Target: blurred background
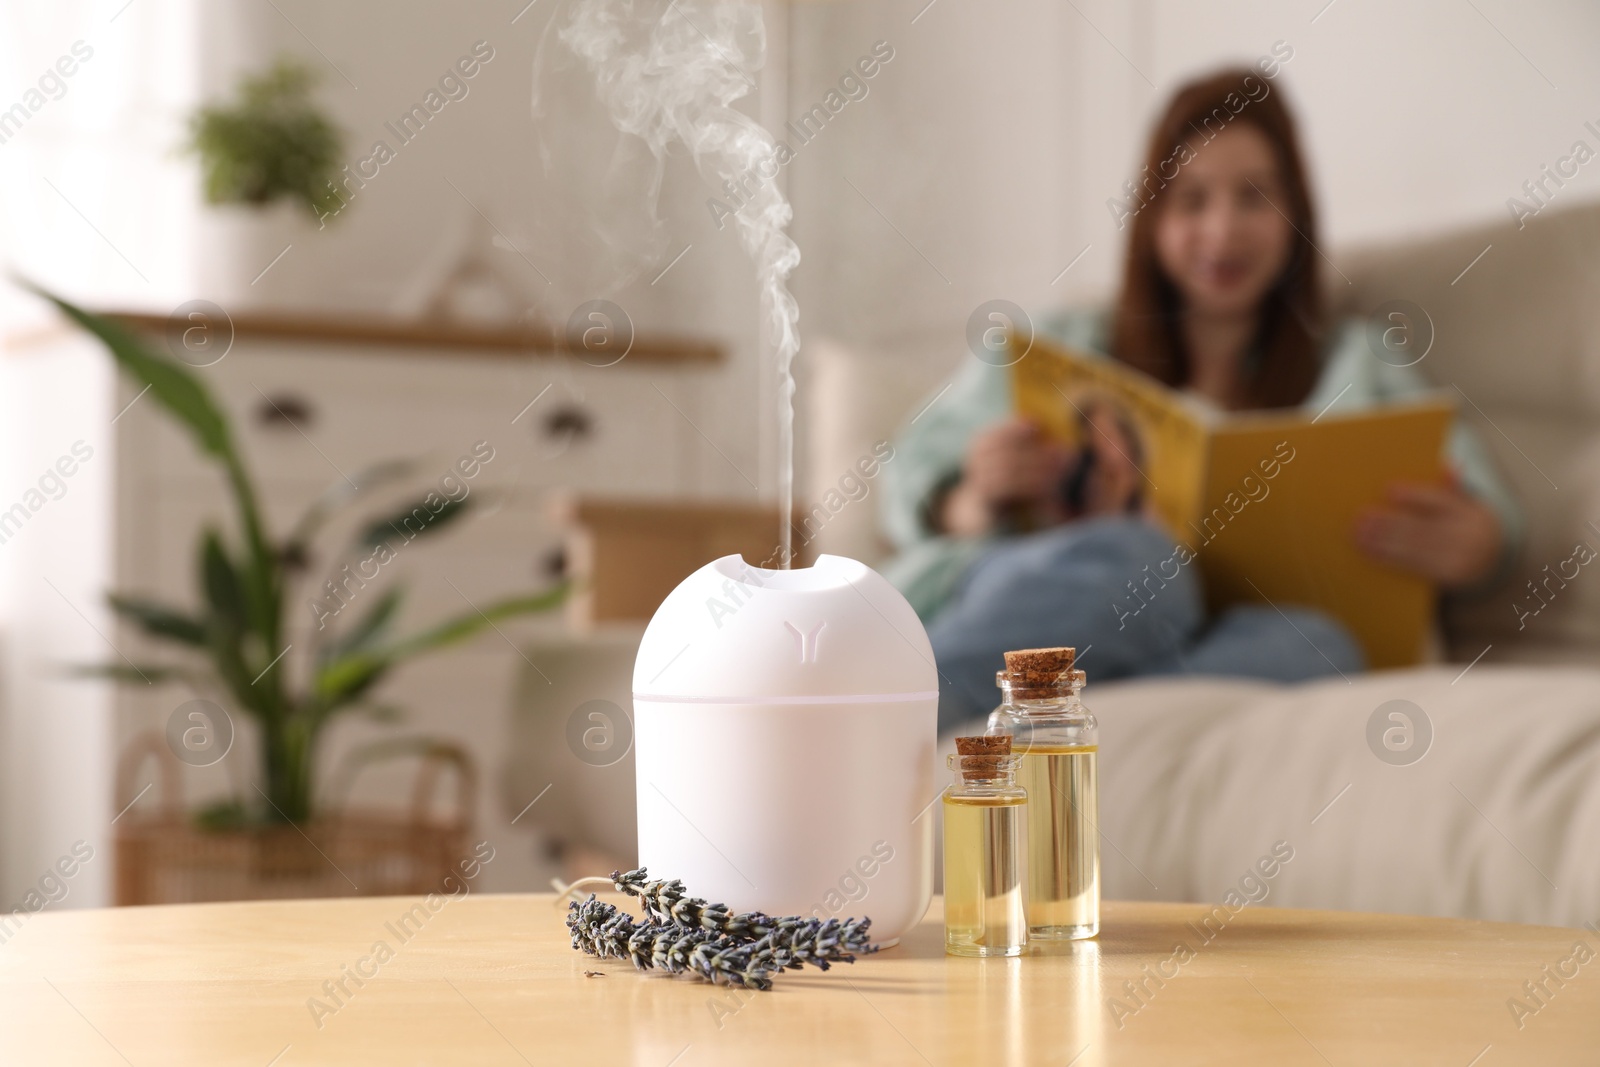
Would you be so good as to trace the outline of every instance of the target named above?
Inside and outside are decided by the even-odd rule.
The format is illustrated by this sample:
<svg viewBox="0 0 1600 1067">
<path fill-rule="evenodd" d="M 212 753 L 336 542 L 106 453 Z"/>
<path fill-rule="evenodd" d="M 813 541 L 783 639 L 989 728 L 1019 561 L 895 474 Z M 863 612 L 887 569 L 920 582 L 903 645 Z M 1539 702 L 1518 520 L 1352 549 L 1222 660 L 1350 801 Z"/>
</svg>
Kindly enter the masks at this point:
<svg viewBox="0 0 1600 1067">
<path fill-rule="evenodd" d="M 448 618 L 482 619 L 471 638 L 386 670 L 320 733 L 311 759 L 318 812 L 295 833 L 336 859 L 337 879 L 271 852 L 254 833 L 263 730 L 225 687 L 141 676 L 124 685 L 72 675 L 74 665 L 173 662 L 160 622 L 108 606 L 108 590 L 187 607 L 201 602 L 196 546 L 208 523 L 238 537 L 228 484 L 159 399 L 42 301 L 8 284 L 0 308 L 0 509 L 24 508 L 0 537 L 0 901 L 20 900 L 80 840 L 94 848 L 58 905 L 407 888 L 466 832 L 496 844 L 480 888 L 529 890 L 629 855 L 633 831 L 627 712 L 632 650 L 654 599 L 713 551 L 769 555 L 779 467 L 774 372 L 764 357 L 751 264 L 686 156 L 668 155 L 655 219 L 645 209 L 650 174 L 595 101 L 592 81 L 549 43 L 556 1 L 102 0 L 43 4 L 0 5 L 0 244 L 10 271 L 95 312 L 114 313 L 153 351 L 187 363 L 228 416 L 273 536 L 281 539 L 329 486 L 351 498 L 286 569 L 283 686 L 316 687 L 319 603 L 344 627 L 403 584 L 383 648 Z M 851 406 L 875 400 L 873 368 L 915 366 L 927 386 L 962 359 L 967 319 L 982 301 L 1004 297 L 1037 314 L 1105 297 L 1118 274 L 1123 239 L 1108 201 L 1125 196 L 1153 111 L 1184 78 L 1226 62 L 1282 61 L 1275 82 L 1302 117 L 1327 256 L 1466 233 L 1456 269 L 1489 271 L 1519 230 L 1509 202 L 1581 140 L 1600 148 L 1600 10 L 1574 0 L 1206 2 L 765 2 L 767 61 L 739 106 L 776 133 L 812 110 L 865 55 L 881 60 L 865 89 L 812 133 L 775 180 L 793 202 L 801 331 L 800 508 L 871 447 Z M 242 81 L 277 70 L 281 106 L 319 113 L 338 137 L 289 145 L 344 191 L 330 202 L 303 175 L 207 199 L 209 169 L 262 146 L 226 123 L 197 139 L 201 109 L 238 107 Z M 370 568 L 369 522 L 405 513 L 430 491 L 469 502 L 462 515 Z M 818 546 L 871 558 L 876 536 L 869 502 L 831 526 Z M 1540 213 L 1581 210 L 1600 190 L 1600 164 L 1547 187 Z M 493 603 L 566 588 L 561 605 L 488 619 Z M 1484 387 L 1515 391 L 1522 352 L 1508 348 Z M 1594 360 L 1553 374 L 1592 405 Z M 1592 627 L 1592 603 L 1570 599 L 1571 627 Z M 386 480 L 373 466 L 402 458 L 412 466 Z M 1547 468 L 1561 443 L 1530 445 Z"/>
</svg>

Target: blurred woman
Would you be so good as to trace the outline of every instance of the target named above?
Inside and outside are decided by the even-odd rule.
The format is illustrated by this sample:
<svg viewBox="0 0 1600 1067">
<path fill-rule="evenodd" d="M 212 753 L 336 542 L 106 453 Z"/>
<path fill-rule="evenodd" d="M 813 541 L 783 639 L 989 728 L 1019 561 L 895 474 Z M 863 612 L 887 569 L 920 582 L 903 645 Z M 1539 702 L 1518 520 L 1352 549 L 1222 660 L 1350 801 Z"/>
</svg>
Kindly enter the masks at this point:
<svg viewBox="0 0 1600 1067">
<path fill-rule="evenodd" d="M 1319 611 L 1287 605 L 1238 606 L 1209 620 L 1195 569 L 1187 566 L 1136 615 L 1117 612 L 1130 579 L 1175 552 L 1171 536 L 1143 515 L 1134 441 L 1110 411 L 1088 411 L 1085 454 L 1075 454 L 1014 414 L 1007 370 L 973 360 L 896 443 L 896 462 L 885 469 L 886 526 L 902 552 L 884 571 L 904 591 L 927 623 L 941 675 L 941 727 L 994 705 L 994 674 L 1006 649 L 1075 644 L 1098 681 L 1139 674 L 1189 672 L 1293 680 L 1362 669 L 1362 652 L 1344 627 Z M 1141 198 L 1129 202 L 1129 239 L 1119 297 L 1109 311 L 1067 314 L 1041 327 L 1074 347 L 1128 364 L 1201 402 L 1226 410 L 1303 407 L 1316 411 L 1362 409 L 1431 389 L 1416 370 L 1377 360 L 1370 322 L 1326 323 L 1321 303 L 1315 215 L 1294 121 L 1281 96 L 1255 70 L 1225 70 L 1180 88 L 1152 131 Z M 1449 436 L 1450 485 L 1395 484 L 1384 504 L 1362 515 L 1351 535 L 1369 556 L 1456 592 L 1489 583 L 1522 533 L 1518 507 L 1470 430 L 1457 424 Z"/>
</svg>

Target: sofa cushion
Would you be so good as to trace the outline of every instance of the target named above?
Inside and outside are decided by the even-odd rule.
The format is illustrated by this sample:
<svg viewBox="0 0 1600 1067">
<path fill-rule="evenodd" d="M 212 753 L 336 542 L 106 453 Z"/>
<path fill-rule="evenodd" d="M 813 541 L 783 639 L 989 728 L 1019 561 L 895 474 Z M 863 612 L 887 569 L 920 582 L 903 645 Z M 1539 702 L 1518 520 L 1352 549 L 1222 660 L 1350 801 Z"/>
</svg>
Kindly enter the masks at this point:
<svg viewBox="0 0 1600 1067">
<path fill-rule="evenodd" d="M 1339 271 L 1329 271 L 1326 280 L 1336 311 L 1371 314 L 1387 301 L 1408 300 L 1425 309 L 1435 332 L 1434 346 L 1416 367 L 1442 387 L 1456 385 L 1492 416 L 1497 412 L 1544 412 L 1593 419 L 1600 415 L 1600 307 L 1592 295 L 1600 276 L 1600 204 L 1543 213 L 1520 226 L 1509 219 L 1433 237 L 1354 248 L 1335 256 Z"/>
<path fill-rule="evenodd" d="M 1372 314 L 1389 301 L 1406 300 L 1422 308 L 1433 326 L 1433 343 L 1417 370 L 1457 397 L 1463 415 L 1489 447 L 1528 515 L 1528 541 L 1503 586 L 1472 603 L 1453 605 L 1446 624 L 1453 658 L 1469 660 L 1491 645 L 1490 661 L 1549 659 L 1554 649 L 1600 649 L 1600 576 L 1584 568 L 1574 581 L 1552 581 L 1537 600 L 1526 583 L 1543 581 L 1571 557 L 1580 540 L 1600 551 L 1600 531 L 1589 522 L 1600 513 L 1600 305 L 1591 296 L 1600 276 L 1600 204 L 1546 211 L 1520 225 L 1509 220 L 1425 239 L 1359 249 L 1334 257 L 1349 283 L 1330 270 L 1328 280 L 1335 307 L 1345 312 Z"/>
</svg>

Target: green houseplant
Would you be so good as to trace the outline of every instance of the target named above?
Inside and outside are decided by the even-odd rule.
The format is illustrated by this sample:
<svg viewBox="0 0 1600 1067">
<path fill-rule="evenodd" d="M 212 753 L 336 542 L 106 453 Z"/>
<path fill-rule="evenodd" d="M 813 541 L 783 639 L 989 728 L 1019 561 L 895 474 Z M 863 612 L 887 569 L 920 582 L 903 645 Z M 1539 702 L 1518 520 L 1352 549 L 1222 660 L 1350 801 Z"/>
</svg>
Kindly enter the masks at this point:
<svg viewBox="0 0 1600 1067">
<path fill-rule="evenodd" d="M 213 526 L 202 531 L 197 548 L 201 605 L 190 610 L 135 596 L 111 594 L 109 603 L 120 616 L 184 654 L 181 663 L 99 666 L 90 673 L 125 681 L 192 680 L 207 673 L 259 730 L 261 745 L 260 789 L 269 806 L 254 817 L 264 823 L 305 823 L 314 815 L 313 766 L 321 731 L 339 714 L 368 702 L 375 686 L 400 662 L 468 639 L 500 619 L 552 609 L 564 599 L 565 587 L 504 599 L 403 638 L 392 633 L 402 591 L 394 586 L 312 651 L 304 685 L 292 687 L 285 657 L 286 609 L 296 578 L 306 570 L 311 542 L 335 512 L 379 484 L 392 481 L 410 469 L 406 463 L 386 463 L 362 474 L 356 488 L 342 481 L 319 498 L 284 538 L 274 540 L 263 523 L 254 486 L 227 418 L 196 374 L 177 360 L 155 353 L 119 324 L 34 289 L 104 344 L 119 365 L 187 430 L 202 453 L 225 473 L 238 530 L 232 539 Z M 369 552 L 415 511 L 415 507 L 363 523 L 348 552 Z M 430 535 L 461 517 L 466 498 L 438 509 L 422 529 Z"/>
<path fill-rule="evenodd" d="M 307 67 L 291 59 L 281 57 L 269 70 L 240 80 L 236 99 L 226 103 L 203 105 L 191 116 L 188 149 L 200 157 L 206 199 L 213 204 L 235 203 L 262 206 L 281 199 L 300 204 L 316 218 L 331 212 L 338 202 L 332 187 L 338 176 L 342 142 L 340 132 L 310 97 L 317 78 Z"/>
</svg>

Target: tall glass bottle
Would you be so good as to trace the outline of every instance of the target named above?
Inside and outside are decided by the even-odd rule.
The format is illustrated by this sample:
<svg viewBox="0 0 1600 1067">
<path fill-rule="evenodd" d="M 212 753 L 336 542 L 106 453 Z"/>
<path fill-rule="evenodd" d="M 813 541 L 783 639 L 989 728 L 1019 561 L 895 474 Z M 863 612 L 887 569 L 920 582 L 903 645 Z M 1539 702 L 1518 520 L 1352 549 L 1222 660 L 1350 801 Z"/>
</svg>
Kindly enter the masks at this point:
<svg viewBox="0 0 1600 1067">
<path fill-rule="evenodd" d="M 1045 940 L 1091 938 L 1099 932 L 1100 908 L 1097 759 L 1099 726 L 1078 695 L 1085 684 L 1084 671 L 1071 669 L 1076 650 L 1060 647 L 1006 653 L 1007 669 L 996 674 L 1004 700 L 990 716 L 988 734 L 1011 736 L 1011 751 L 1020 758 L 1018 781 L 1028 795 L 1028 922 L 1030 938 Z"/>
<path fill-rule="evenodd" d="M 944 837 L 943 852 L 946 953 L 965 956 L 1018 956 L 1026 949 L 1028 922 L 1025 905 L 1027 797 L 1016 781 L 1018 759 L 1008 753 L 1008 746 L 995 746 L 996 738 L 958 738 L 959 751 L 946 759 L 956 778 L 943 794 Z"/>
</svg>

